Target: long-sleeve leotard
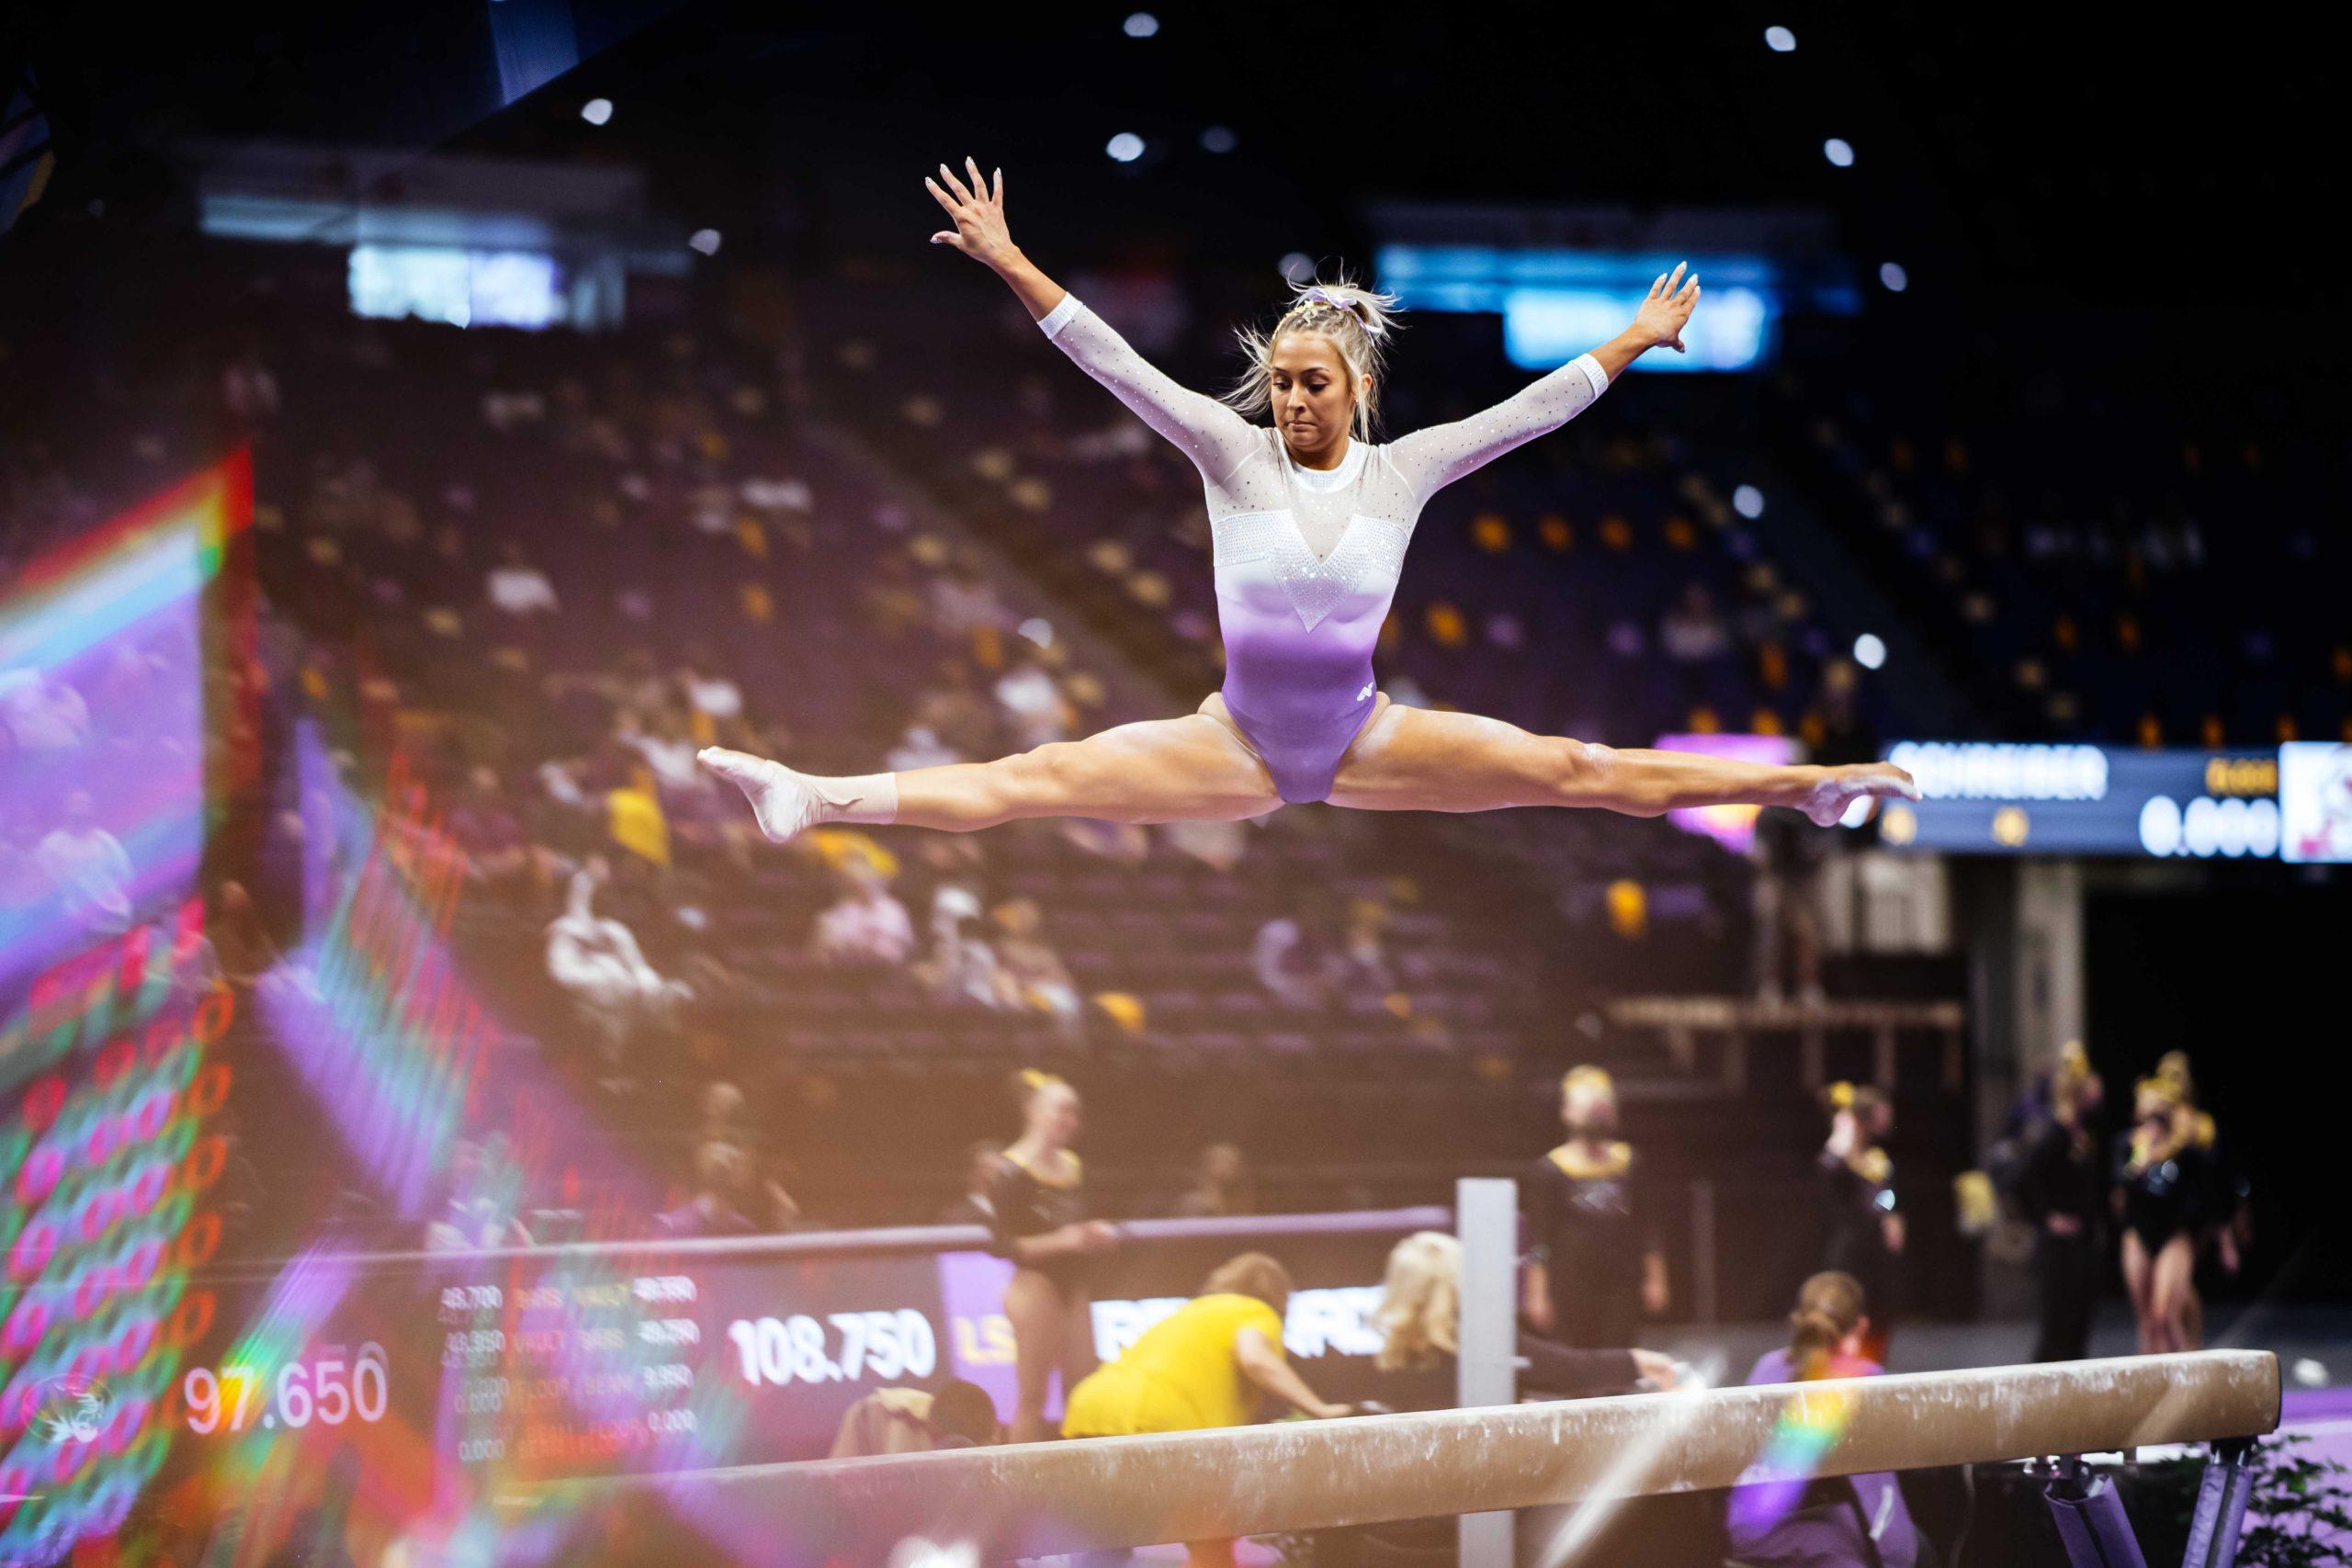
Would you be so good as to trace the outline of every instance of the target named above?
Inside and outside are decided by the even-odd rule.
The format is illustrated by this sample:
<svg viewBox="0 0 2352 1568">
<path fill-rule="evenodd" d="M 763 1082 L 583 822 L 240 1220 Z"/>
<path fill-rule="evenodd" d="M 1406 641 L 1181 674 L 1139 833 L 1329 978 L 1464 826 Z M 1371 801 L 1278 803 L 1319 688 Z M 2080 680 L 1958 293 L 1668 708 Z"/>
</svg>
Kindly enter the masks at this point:
<svg viewBox="0 0 2352 1568">
<path fill-rule="evenodd" d="M 1338 468 L 1319 472 L 1296 464 L 1279 433 L 1167 378 L 1074 297 L 1068 295 L 1038 325 L 1075 363 L 1189 457 L 1203 477 L 1214 543 L 1215 581 L 1227 667 L 1223 690 L 1227 710 L 1262 759 L 1284 801 L 1317 801 L 1329 795 L 1341 756 L 1375 704 L 1371 659 L 1419 511 L 1436 491 L 1575 416 L 1607 389 L 1607 373 L 1587 354 L 1480 413 L 1379 445 L 1351 441 Z"/>
</svg>

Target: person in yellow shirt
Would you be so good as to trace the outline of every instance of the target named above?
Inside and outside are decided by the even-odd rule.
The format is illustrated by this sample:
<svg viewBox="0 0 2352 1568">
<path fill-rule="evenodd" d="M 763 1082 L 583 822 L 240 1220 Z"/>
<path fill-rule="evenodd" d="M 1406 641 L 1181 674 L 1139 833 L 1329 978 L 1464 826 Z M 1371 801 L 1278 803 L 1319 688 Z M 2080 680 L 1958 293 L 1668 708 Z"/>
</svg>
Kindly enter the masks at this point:
<svg viewBox="0 0 2352 1568">
<path fill-rule="evenodd" d="M 1250 1252 L 1228 1260 L 1210 1276 L 1199 1295 L 1145 1332 L 1115 1360 L 1098 1368 L 1072 1391 L 1063 1422 L 1063 1436 L 1076 1438 L 1174 1432 L 1250 1424 L 1256 1416 L 1261 1395 L 1271 1394 L 1313 1417 L 1335 1417 L 1350 1414 L 1350 1407 L 1323 1401 L 1287 1362 L 1283 1350 L 1283 1320 L 1293 1282 L 1282 1264 L 1267 1255 Z M 1231 1541 L 1190 1542 L 1188 1562 L 1195 1568 L 1231 1568 Z"/>
</svg>

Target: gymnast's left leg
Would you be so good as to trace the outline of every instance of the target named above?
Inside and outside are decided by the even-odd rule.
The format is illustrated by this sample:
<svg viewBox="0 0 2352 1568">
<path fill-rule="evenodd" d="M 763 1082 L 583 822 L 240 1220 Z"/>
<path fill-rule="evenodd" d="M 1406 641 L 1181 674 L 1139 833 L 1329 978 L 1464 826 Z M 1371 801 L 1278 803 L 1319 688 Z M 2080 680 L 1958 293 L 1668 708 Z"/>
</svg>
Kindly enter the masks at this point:
<svg viewBox="0 0 2352 1568">
<path fill-rule="evenodd" d="M 1599 807 L 1637 817 L 1654 817 L 1674 808 L 1735 804 L 1792 807 L 1823 827 L 1836 823 L 1855 799 L 1865 796 L 1919 798 L 1910 774 L 1888 762 L 1840 766 L 1767 765 L 1699 754 L 1651 750 L 1619 750 L 1563 738 L 1540 736 L 1488 716 L 1405 707 L 1384 698 L 1341 760 L 1329 803 L 1359 809 L 1466 812 L 1530 806 Z"/>
</svg>

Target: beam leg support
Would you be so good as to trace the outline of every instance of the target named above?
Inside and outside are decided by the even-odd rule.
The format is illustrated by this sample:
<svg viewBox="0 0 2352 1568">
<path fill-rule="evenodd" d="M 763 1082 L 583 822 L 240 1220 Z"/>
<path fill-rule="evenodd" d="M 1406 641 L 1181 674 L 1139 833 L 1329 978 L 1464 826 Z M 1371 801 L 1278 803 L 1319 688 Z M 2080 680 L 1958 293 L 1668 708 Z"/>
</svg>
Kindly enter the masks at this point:
<svg viewBox="0 0 2352 1568">
<path fill-rule="evenodd" d="M 2254 1444 L 2250 1440 L 2241 1439 L 2216 1443 L 2201 1479 L 2184 1560 L 2184 1568 L 2234 1568 L 2238 1541 L 2252 1489 Z"/>
<path fill-rule="evenodd" d="M 2109 1479 L 2090 1473 L 2077 1456 L 2061 1459 L 2044 1494 L 2071 1568 L 2146 1568 L 2146 1562 L 2116 1490 Z"/>
</svg>

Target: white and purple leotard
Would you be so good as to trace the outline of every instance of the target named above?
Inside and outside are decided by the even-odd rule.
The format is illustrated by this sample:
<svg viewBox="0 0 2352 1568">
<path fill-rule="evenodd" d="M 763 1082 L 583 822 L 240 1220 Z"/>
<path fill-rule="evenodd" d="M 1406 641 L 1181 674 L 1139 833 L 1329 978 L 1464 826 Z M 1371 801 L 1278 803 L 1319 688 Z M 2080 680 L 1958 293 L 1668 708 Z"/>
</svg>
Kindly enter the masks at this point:
<svg viewBox="0 0 2352 1568">
<path fill-rule="evenodd" d="M 1351 440 L 1338 468 L 1322 472 L 1298 465 L 1279 433 L 1169 378 L 1071 295 L 1037 323 L 1071 359 L 1191 459 L 1204 479 L 1213 537 L 1215 583 L 1226 657 L 1225 704 L 1235 724 L 1258 752 L 1285 803 L 1320 801 L 1329 795 L 1342 755 L 1375 705 L 1372 657 L 1418 516 L 1436 491 L 1575 416 L 1607 389 L 1608 375 L 1589 354 L 1576 359 L 1481 413 L 1378 445 Z"/>
</svg>

